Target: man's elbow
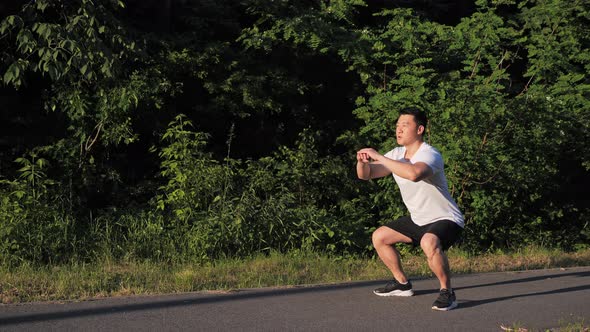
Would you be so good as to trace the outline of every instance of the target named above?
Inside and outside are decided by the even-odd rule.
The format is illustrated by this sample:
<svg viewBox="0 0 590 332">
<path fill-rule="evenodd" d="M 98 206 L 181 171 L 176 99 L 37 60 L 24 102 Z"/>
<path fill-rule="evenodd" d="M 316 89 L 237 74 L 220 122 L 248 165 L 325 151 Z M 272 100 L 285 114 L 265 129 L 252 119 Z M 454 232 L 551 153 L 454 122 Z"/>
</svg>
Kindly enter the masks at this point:
<svg viewBox="0 0 590 332">
<path fill-rule="evenodd" d="M 420 167 L 413 167 L 413 168 L 409 170 L 407 179 L 413 182 L 418 182 L 423 180 L 431 176 L 433 174 L 432 173 L 429 167 L 424 167 L 418 166 Z"/>
<path fill-rule="evenodd" d="M 413 182 L 418 182 L 424 179 L 425 178 L 425 174 L 417 172 L 412 172 L 407 179 Z"/>
<path fill-rule="evenodd" d="M 422 179 L 418 176 L 413 174 L 414 175 L 412 175 L 407 179 L 413 182 L 418 182 Z"/>
</svg>

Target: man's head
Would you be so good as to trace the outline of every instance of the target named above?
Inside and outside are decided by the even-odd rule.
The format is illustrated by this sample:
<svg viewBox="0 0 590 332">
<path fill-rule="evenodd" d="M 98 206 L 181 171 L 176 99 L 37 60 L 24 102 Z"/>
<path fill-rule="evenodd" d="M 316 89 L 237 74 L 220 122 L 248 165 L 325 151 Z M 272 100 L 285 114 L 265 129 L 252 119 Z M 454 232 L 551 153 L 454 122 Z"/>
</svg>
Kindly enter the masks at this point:
<svg viewBox="0 0 590 332">
<path fill-rule="evenodd" d="M 424 111 L 416 107 L 409 107 L 401 110 L 396 125 L 396 133 L 397 143 L 401 145 L 409 145 L 417 140 L 422 141 L 426 128 L 428 120 Z"/>
</svg>

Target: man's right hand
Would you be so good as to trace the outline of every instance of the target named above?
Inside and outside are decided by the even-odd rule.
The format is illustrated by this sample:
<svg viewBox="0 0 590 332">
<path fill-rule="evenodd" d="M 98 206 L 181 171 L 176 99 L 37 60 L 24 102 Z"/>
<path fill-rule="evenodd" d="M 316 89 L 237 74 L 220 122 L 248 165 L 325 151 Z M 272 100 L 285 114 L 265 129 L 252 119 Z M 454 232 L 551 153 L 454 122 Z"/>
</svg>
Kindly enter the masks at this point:
<svg viewBox="0 0 590 332">
<path fill-rule="evenodd" d="M 357 152 L 357 161 L 360 162 L 365 163 L 369 163 L 370 159 L 367 153 Z"/>
</svg>

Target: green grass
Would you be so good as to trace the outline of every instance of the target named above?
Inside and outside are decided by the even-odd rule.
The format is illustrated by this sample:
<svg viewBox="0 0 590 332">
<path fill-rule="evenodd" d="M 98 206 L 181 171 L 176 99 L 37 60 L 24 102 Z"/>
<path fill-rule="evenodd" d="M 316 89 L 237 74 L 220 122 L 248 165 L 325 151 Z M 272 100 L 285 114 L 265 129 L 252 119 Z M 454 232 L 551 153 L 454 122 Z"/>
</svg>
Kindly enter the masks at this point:
<svg viewBox="0 0 590 332">
<path fill-rule="evenodd" d="M 584 318 L 577 318 L 575 319 L 563 319 L 559 321 L 557 325 L 559 327 L 544 330 L 540 330 L 532 329 L 526 327 L 522 324 L 518 322 L 508 326 L 503 325 L 500 327 L 502 331 L 511 332 L 575 332 L 590 332 L 590 326 L 586 324 Z"/>
<path fill-rule="evenodd" d="M 0 267 L 0 299 L 2 303 L 17 303 L 35 301 L 81 300 L 94 298 L 140 294 L 155 294 L 199 291 L 203 290 L 226 291 L 231 289 L 297 285 L 385 279 L 390 277 L 389 273 L 378 259 L 364 258 L 334 258 L 324 254 L 300 253 L 262 255 L 248 259 L 225 259 L 206 264 L 193 264 L 169 265 L 151 262 L 113 262 L 109 260 L 92 264 L 73 264 L 57 266 L 38 266 L 24 265 L 14 268 Z M 572 253 L 535 247 L 529 247 L 519 251 L 505 253 L 501 252 L 474 256 L 458 249 L 451 249 L 448 254 L 453 273 L 457 274 L 481 272 L 506 271 L 590 265 L 590 248 Z M 423 255 L 405 255 L 403 262 L 406 273 L 414 277 L 432 276 Z"/>
</svg>

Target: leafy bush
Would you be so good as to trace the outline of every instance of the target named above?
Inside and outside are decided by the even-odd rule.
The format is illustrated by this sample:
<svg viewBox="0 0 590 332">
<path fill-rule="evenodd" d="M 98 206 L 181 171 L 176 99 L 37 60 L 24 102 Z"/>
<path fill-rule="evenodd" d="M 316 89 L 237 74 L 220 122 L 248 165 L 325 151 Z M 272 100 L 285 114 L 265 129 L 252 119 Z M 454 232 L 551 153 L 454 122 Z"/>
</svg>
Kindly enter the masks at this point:
<svg viewBox="0 0 590 332">
<path fill-rule="evenodd" d="M 67 214 L 55 190 L 51 188 L 55 183 L 46 178 L 45 170 L 48 161 L 32 153 L 29 158 L 21 157 L 16 160 L 21 166 L 19 179 L 10 181 L 0 180 L 0 255 L 4 264 L 13 265 L 25 261 L 29 261 L 49 263 L 59 263 L 69 259 L 75 257 L 79 245 L 77 235 L 75 220 L 71 215 Z"/>
<path fill-rule="evenodd" d="M 451 193 L 465 214 L 467 226 L 462 246 L 473 252 L 536 244 L 570 249 L 587 247 L 589 210 L 587 184 L 590 172 L 590 112 L 588 5 L 585 1 L 476 1 L 476 6 L 453 26 L 435 21 L 433 10 L 416 4 L 392 8 L 357 0 L 326 2 L 183 2 L 176 13 L 168 9 L 169 29 L 154 26 L 135 11 L 121 12 L 121 1 L 38 1 L 30 2 L 0 20 L 0 65 L 2 84 L 2 131 L 0 157 L 0 255 L 7 265 L 27 261 L 44 263 L 105 257 L 168 261 L 209 260 L 224 256 L 242 257 L 270 251 L 319 250 L 336 255 L 373 254 L 369 236 L 377 226 L 407 213 L 392 177 L 368 182 L 356 180 L 354 153 L 359 147 L 372 146 L 384 152 L 394 147 L 393 132 L 398 109 L 414 104 L 428 111 L 431 122 L 425 139 L 443 153 Z M 232 144 L 239 147 L 239 158 L 230 155 Z M 147 5 L 167 9 L 156 1 Z"/>
</svg>

